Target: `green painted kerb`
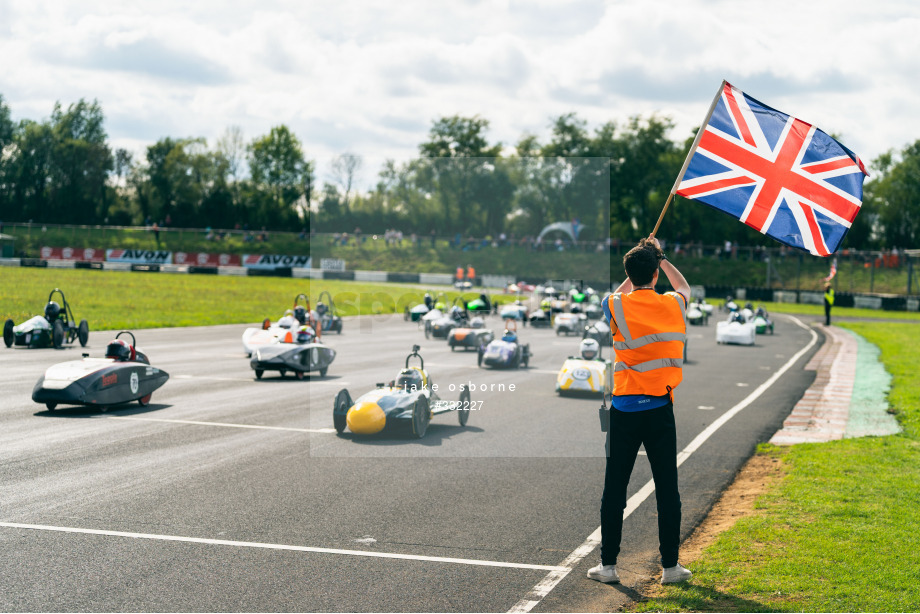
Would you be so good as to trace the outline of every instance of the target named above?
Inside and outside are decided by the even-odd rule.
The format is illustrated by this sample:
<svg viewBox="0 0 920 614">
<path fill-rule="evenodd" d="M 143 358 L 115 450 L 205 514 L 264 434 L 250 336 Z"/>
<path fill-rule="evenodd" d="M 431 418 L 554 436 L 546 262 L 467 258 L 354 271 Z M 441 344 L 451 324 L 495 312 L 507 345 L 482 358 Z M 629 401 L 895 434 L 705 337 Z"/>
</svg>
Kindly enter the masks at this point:
<svg viewBox="0 0 920 614">
<path fill-rule="evenodd" d="M 856 339 L 858 348 L 855 380 L 849 408 L 849 416 L 844 437 L 848 438 L 891 435 L 901 431 L 894 416 L 888 413 L 887 397 L 891 382 L 891 375 L 887 372 L 879 359 L 880 349 L 852 331 L 845 331 Z"/>
</svg>

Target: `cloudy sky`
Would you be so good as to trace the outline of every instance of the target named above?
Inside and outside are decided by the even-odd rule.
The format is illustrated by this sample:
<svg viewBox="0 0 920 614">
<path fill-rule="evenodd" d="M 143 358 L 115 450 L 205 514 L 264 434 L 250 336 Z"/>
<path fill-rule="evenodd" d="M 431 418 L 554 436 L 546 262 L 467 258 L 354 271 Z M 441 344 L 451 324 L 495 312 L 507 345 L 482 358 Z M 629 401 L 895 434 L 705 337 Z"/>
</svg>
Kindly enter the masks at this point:
<svg viewBox="0 0 920 614">
<path fill-rule="evenodd" d="M 547 141 L 551 119 L 572 111 L 594 128 L 605 122 L 654 113 L 670 117 L 677 123 L 671 138 L 682 140 L 700 123 L 723 77 L 759 100 L 836 134 L 865 160 L 920 139 L 920 8 L 918 1 L 788 1 L 754 2 L 703 0 L 612 1 L 476 0 L 198 1 L 159 0 L 155 2 L 0 0 L 0 92 L 16 119 L 46 119 L 57 100 L 66 106 L 82 98 L 101 102 L 111 143 L 142 155 L 145 146 L 163 137 L 205 137 L 211 145 L 230 125 L 240 126 L 247 141 L 284 122 L 302 139 L 307 156 L 318 161 L 321 176 L 330 157 L 347 152 L 363 155 L 372 176 L 384 158 L 406 159 L 416 154 L 434 120 L 447 115 L 480 116 L 490 121 L 489 140 L 511 147 L 527 132 Z"/>
</svg>

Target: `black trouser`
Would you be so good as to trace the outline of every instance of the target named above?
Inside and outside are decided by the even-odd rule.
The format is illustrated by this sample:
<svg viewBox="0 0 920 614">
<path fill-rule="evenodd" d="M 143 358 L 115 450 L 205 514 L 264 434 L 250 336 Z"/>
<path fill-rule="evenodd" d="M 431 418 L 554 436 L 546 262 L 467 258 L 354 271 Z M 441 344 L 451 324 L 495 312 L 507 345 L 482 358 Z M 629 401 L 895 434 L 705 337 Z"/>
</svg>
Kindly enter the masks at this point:
<svg viewBox="0 0 920 614">
<path fill-rule="evenodd" d="M 831 326 L 831 309 L 832 305 L 825 301 L 824 307 L 825 313 L 825 322 L 826 326 Z"/>
<path fill-rule="evenodd" d="M 601 511 L 602 542 L 601 547 L 601 562 L 606 565 L 616 564 L 622 536 L 623 515 L 627 502 L 627 487 L 640 445 L 644 444 L 652 470 L 656 493 L 661 561 L 663 567 L 672 567 L 678 564 L 681 511 L 676 459 L 676 428 L 672 402 L 662 407 L 638 412 L 621 412 L 612 408 L 608 433 L 608 454 Z"/>
</svg>

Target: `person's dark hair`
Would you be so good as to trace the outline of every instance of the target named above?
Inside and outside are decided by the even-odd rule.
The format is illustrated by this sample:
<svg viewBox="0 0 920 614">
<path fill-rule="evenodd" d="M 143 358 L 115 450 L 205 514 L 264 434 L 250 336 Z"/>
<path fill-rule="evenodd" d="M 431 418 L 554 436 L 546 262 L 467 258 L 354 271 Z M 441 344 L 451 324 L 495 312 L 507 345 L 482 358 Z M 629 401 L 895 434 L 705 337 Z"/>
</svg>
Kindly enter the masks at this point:
<svg viewBox="0 0 920 614">
<path fill-rule="evenodd" d="M 627 252 L 623 259 L 624 267 L 627 275 L 634 286 L 643 286 L 650 283 L 663 257 L 663 253 L 655 244 L 653 240 L 645 238 L 639 241 L 638 245 Z"/>
</svg>

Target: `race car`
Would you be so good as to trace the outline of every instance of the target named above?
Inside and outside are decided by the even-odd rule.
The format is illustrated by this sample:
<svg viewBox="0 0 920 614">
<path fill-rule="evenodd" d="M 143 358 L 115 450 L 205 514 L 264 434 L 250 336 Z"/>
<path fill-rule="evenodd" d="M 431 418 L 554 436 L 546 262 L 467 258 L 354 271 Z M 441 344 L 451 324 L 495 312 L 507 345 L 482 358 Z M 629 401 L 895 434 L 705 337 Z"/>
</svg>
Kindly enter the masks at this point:
<svg viewBox="0 0 920 614">
<path fill-rule="evenodd" d="M 316 307 L 316 314 L 319 319 L 320 330 L 325 331 L 333 331 L 340 335 L 343 327 L 342 318 L 336 314 L 335 306 L 332 298 L 328 291 L 320 293 Z M 322 302 L 325 295 L 326 303 Z"/>
<path fill-rule="evenodd" d="M 413 436 L 417 438 L 423 437 L 433 416 L 453 411 L 457 413 L 459 425 L 466 426 L 471 409 L 470 392 L 465 386 L 460 386 L 459 401 L 444 401 L 437 394 L 437 388 L 424 366 L 424 361 L 419 352 L 420 347 L 415 344 L 406 359 L 405 366 L 389 384 L 378 384 L 376 388 L 353 401 L 347 389 L 342 389 L 335 398 L 333 410 L 334 427 L 340 436 L 347 428 L 358 435 L 369 435 L 379 433 L 384 430 L 409 427 Z M 412 358 L 418 358 L 418 366 L 409 366 Z"/>
<path fill-rule="evenodd" d="M 547 328 L 552 326 L 552 316 L 551 303 L 549 299 L 543 299 L 540 304 L 540 308 L 532 311 L 527 315 L 527 320 L 531 326 L 539 328 Z"/>
<path fill-rule="evenodd" d="M 583 338 L 591 338 L 597 341 L 600 345 L 612 347 L 613 345 L 613 336 L 609 325 L 605 320 L 601 320 L 584 327 L 583 332 Z"/>
<path fill-rule="evenodd" d="M 690 325 L 699 326 L 704 326 L 708 325 L 709 313 L 703 310 L 701 305 L 698 301 L 693 301 L 688 306 L 686 314 L 687 320 Z"/>
<path fill-rule="evenodd" d="M 150 403 L 152 393 L 167 382 L 169 375 L 164 371 L 152 366 L 146 354 L 137 349 L 134 334 L 128 331 L 120 331 L 107 347 L 104 358 L 91 358 L 85 353 L 82 359 L 60 363 L 49 368 L 36 384 L 32 393 L 33 401 L 44 404 L 48 410 L 55 410 L 58 405 L 83 405 L 99 407 L 103 412 L 110 407 L 136 401 L 143 407 Z M 130 335 L 130 343 L 120 337 Z"/>
<path fill-rule="evenodd" d="M 773 334 L 774 326 L 773 322 L 769 318 L 764 306 L 760 306 L 755 313 L 753 321 L 756 334 L 767 334 L 765 333 Z"/>
<path fill-rule="evenodd" d="M 305 294 L 300 294 L 295 297 L 293 309 L 286 310 L 283 316 L 273 324 L 269 318 L 264 319 L 261 328 L 250 327 L 243 332 L 242 339 L 243 348 L 247 356 L 252 356 L 253 352 L 257 349 L 276 342 L 281 337 L 291 330 L 295 330 L 301 326 L 310 325 L 316 333 L 320 338 L 322 330 L 318 313 L 310 309 L 309 300 Z M 304 305 L 299 304 L 302 298 Z"/>
<path fill-rule="evenodd" d="M 516 332 L 516 321 L 509 320 L 504 323 L 506 327 L 501 339 L 495 339 L 485 346 L 479 348 L 477 363 L 480 367 L 484 366 L 496 368 L 509 368 L 528 367 L 531 355 L 529 344 L 521 344 L 518 340 Z"/>
<path fill-rule="evenodd" d="M 597 320 L 603 318 L 603 310 L 601 303 L 602 298 L 591 288 L 587 288 L 586 293 L 588 298 L 583 307 L 585 316 L 590 320 Z"/>
<path fill-rule="evenodd" d="M 564 334 L 567 336 L 570 334 L 580 334 L 583 330 L 587 319 L 584 313 L 560 313 L 555 316 L 553 327 L 557 336 Z"/>
<path fill-rule="evenodd" d="M 747 322 L 741 313 L 736 311 L 731 313 L 728 320 L 717 323 L 716 340 L 718 344 L 728 344 L 753 345 L 755 341 L 755 326 L 753 322 Z"/>
<path fill-rule="evenodd" d="M 526 327 L 527 321 L 527 310 L 520 300 L 517 300 L 513 303 L 502 306 L 499 310 L 499 315 L 503 320 L 510 319 L 522 322 Z"/>
<path fill-rule="evenodd" d="M 426 339 L 433 337 L 446 339 L 453 328 L 458 327 L 466 327 L 469 323 L 469 315 L 461 298 L 458 297 L 454 299 L 454 304 L 447 313 L 441 315 L 441 317 L 436 319 L 429 319 L 425 318 L 425 335 Z"/>
<path fill-rule="evenodd" d="M 555 391 L 561 396 L 569 394 L 604 395 L 605 397 L 611 394 L 613 389 L 613 369 L 611 361 L 602 357 L 601 352 L 601 347 L 596 340 L 587 338 L 582 340 L 579 347 L 580 356 L 571 356 L 566 359 L 557 376 Z"/>
<path fill-rule="evenodd" d="M 481 346 L 488 345 L 495 337 L 493 331 L 485 328 L 485 323 L 482 318 L 477 316 L 471 319 L 468 327 L 455 327 L 451 329 L 448 335 L 448 344 L 453 352 L 457 348 L 478 350 Z"/>
<path fill-rule="evenodd" d="M 304 325 L 294 330 L 290 330 L 274 342 L 255 349 L 250 360 L 250 365 L 257 379 L 261 379 L 264 371 L 278 371 L 282 379 L 288 371 L 293 372 L 298 379 L 304 379 L 306 372 L 318 371 L 321 376 L 325 376 L 329 366 L 336 356 L 336 352 L 316 339 L 316 334 L 312 327 Z"/>
<path fill-rule="evenodd" d="M 488 296 L 484 293 L 466 303 L 466 310 L 472 314 L 489 315 L 492 311 L 493 307 L 492 302 Z"/>
<path fill-rule="evenodd" d="M 436 299 L 432 297 L 430 293 L 426 292 L 423 298 L 423 302 L 412 306 L 407 305 L 404 310 L 404 321 L 418 322 L 427 314 L 435 309 L 442 311 L 444 310 L 447 302 L 446 296 L 441 292 Z"/>
<path fill-rule="evenodd" d="M 79 340 L 81 346 L 85 347 L 88 341 L 89 327 L 85 319 L 76 325 L 72 310 L 61 289 L 55 288 L 49 295 L 44 314 L 35 316 L 17 326 L 11 319 L 6 320 L 3 331 L 4 342 L 7 348 L 14 345 L 32 348 L 42 348 L 53 347 L 58 350 L 65 343 L 72 343 L 75 339 Z M 60 294 L 60 303 L 54 300 L 55 294 Z"/>
</svg>

